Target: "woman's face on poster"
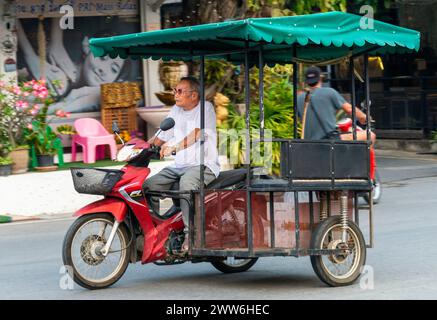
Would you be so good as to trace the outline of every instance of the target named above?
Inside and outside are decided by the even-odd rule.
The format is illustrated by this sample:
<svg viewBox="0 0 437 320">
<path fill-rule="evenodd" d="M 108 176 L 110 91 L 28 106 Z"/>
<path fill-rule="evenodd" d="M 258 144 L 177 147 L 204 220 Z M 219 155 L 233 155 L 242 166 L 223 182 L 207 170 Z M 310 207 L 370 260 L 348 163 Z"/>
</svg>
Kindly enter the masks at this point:
<svg viewBox="0 0 437 320">
<path fill-rule="evenodd" d="M 111 59 L 110 57 L 94 57 L 90 52 L 86 58 L 84 64 L 84 77 L 86 82 L 88 86 L 100 86 L 101 84 L 114 82 L 120 74 L 124 64 L 124 60 L 120 58 Z"/>
</svg>

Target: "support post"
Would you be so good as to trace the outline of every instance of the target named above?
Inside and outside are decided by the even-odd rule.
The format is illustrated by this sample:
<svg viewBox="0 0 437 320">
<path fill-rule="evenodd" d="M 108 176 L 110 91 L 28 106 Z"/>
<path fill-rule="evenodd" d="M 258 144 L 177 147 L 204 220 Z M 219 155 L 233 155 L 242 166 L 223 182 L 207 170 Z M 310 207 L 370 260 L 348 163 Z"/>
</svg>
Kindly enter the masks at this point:
<svg viewBox="0 0 437 320">
<path fill-rule="evenodd" d="M 364 64 L 365 84 L 365 95 L 366 115 L 366 123 L 367 141 L 370 142 L 370 91 L 369 81 L 368 62 L 368 54 L 364 54 Z"/>
<path fill-rule="evenodd" d="M 295 250 L 298 251 L 299 251 L 300 245 L 300 226 L 299 203 L 299 193 L 296 191 L 294 191 L 294 196 L 295 216 L 295 230 L 296 242 L 296 246 Z"/>
<path fill-rule="evenodd" d="M 247 235 L 248 247 L 249 255 L 253 256 L 253 235 L 252 212 L 252 206 L 250 186 L 251 182 L 250 167 L 251 167 L 250 162 L 251 145 L 250 136 L 250 92 L 249 63 L 249 43 L 250 42 L 246 41 L 245 46 L 245 54 L 244 58 L 245 62 L 245 76 L 244 74 L 245 82 L 245 103 L 246 137 L 246 164 L 245 164 L 247 171 L 246 181 L 247 189 L 246 193 L 247 195 L 246 199 L 247 203 Z"/>
<path fill-rule="evenodd" d="M 202 55 L 200 58 L 200 120 L 200 130 L 201 128 L 200 142 L 200 197 L 201 229 L 201 248 L 205 250 L 205 211 L 204 200 L 205 196 L 204 175 L 204 147 L 205 137 L 204 133 L 205 125 L 205 74 L 204 76 L 205 68 L 205 57 Z"/>
<path fill-rule="evenodd" d="M 293 138 L 296 139 L 298 138 L 298 133 L 297 126 L 298 128 L 297 119 L 297 97 L 298 77 L 298 66 L 297 62 L 293 62 L 293 134 L 294 134 Z M 297 58 L 297 48 L 296 44 L 293 44 L 293 58 Z"/>
<path fill-rule="evenodd" d="M 264 71 L 263 48 L 262 45 L 259 49 L 259 62 L 258 66 L 259 70 L 259 97 L 260 119 L 260 141 L 264 143 L 264 116 L 265 118 L 264 109 L 264 85 L 263 81 L 264 77 Z"/>
<path fill-rule="evenodd" d="M 270 221 L 270 225 L 271 233 L 270 231 L 271 239 L 271 247 L 272 249 L 275 248 L 275 231 L 274 212 L 274 196 L 272 191 L 270 191 L 269 194 L 269 201 Z"/>
<path fill-rule="evenodd" d="M 356 94 L 355 81 L 354 62 L 354 58 L 350 56 L 349 65 L 349 70 L 351 82 L 351 95 L 352 115 L 352 124 L 353 136 L 353 140 L 357 140 L 356 125 L 356 112 L 355 108 L 356 104 Z"/>
<path fill-rule="evenodd" d="M 365 93 L 366 115 L 366 126 L 368 149 L 368 170 L 369 176 L 368 178 L 370 182 L 370 150 L 371 146 L 370 115 L 370 88 L 369 83 L 368 60 L 368 54 L 364 54 L 364 63 L 365 85 Z M 370 240 L 370 247 L 373 247 L 373 241 L 374 243 L 373 234 L 373 200 L 372 189 L 369 193 L 369 218 Z"/>
</svg>

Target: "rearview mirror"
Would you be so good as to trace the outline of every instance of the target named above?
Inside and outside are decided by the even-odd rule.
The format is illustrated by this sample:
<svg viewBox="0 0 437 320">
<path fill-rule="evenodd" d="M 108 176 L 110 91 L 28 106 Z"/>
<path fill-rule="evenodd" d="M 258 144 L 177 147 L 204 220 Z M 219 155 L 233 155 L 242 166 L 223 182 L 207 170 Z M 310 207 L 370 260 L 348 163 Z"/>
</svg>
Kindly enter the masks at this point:
<svg viewBox="0 0 437 320">
<path fill-rule="evenodd" d="M 120 130 L 116 121 L 114 121 L 112 125 L 112 131 L 115 133 L 119 134 L 120 132 Z"/>
<path fill-rule="evenodd" d="M 163 131 L 166 131 L 174 127 L 175 123 L 174 119 L 170 117 L 168 117 L 162 121 L 160 125 L 160 129 Z"/>
</svg>

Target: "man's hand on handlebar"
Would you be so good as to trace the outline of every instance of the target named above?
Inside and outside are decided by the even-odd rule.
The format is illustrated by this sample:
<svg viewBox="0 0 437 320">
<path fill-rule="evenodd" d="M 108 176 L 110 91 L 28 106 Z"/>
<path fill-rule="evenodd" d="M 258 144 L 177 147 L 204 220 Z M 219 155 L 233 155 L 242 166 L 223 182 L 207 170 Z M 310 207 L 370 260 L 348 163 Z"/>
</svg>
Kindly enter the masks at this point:
<svg viewBox="0 0 437 320">
<path fill-rule="evenodd" d="M 160 157 L 161 159 L 168 156 L 173 155 L 176 153 L 176 148 L 175 146 L 171 146 L 163 145 L 161 148 L 160 153 Z"/>
<path fill-rule="evenodd" d="M 151 146 L 155 146 L 158 147 L 162 146 L 165 142 L 157 137 L 153 137 L 151 138 L 147 141 Z"/>
</svg>

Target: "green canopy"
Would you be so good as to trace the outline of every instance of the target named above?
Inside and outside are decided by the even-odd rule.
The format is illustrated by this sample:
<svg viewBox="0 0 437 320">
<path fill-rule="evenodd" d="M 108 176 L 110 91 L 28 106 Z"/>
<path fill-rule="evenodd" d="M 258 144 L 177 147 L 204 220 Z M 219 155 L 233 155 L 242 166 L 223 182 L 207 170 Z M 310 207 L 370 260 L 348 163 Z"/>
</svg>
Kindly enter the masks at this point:
<svg viewBox="0 0 437 320">
<path fill-rule="evenodd" d="M 244 61 L 244 54 L 232 52 L 244 49 L 246 44 L 253 49 L 258 48 L 261 44 L 264 55 L 264 61 L 269 64 L 280 63 L 292 63 L 293 45 L 296 45 L 296 60 L 314 63 L 367 53 L 371 54 L 400 53 L 418 51 L 420 43 L 420 32 L 375 20 L 369 21 L 365 17 L 343 12 L 328 12 L 308 15 L 270 18 L 255 18 L 168 29 L 103 38 L 95 38 L 90 40 L 91 51 L 98 57 L 108 55 L 112 58 L 118 57 L 125 58 L 130 57 L 134 59 L 145 58 L 172 60 L 189 60 L 193 56 L 207 55 L 217 53 L 216 58 L 222 58 L 238 63 Z M 249 58 L 252 63 L 257 63 L 257 55 L 255 51 Z M 367 28 L 373 21 L 373 29 Z"/>
</svg>

